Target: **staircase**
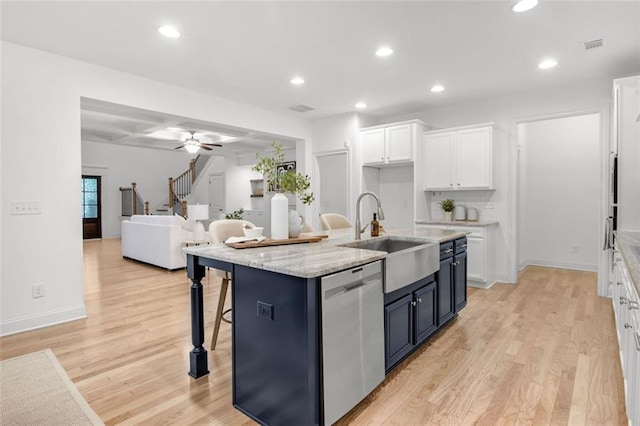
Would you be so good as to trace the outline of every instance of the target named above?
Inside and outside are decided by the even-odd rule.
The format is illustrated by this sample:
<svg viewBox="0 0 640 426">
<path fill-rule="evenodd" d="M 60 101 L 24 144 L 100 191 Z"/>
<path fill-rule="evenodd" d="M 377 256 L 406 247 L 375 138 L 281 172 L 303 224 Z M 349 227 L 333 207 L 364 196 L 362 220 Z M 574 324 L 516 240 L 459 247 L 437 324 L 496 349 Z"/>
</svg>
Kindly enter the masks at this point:
<svg viewBox="0 0 640 426">
<path fill-rule="evenodd" d="M 196 158 L 191 160 L 188 169 L 176 178 L 168 177 L 168 202 L 164 204 L 164 208 L 155 210 L 160 214 L 172 214 L 176 213 L 186 217 L 187 215 L 187 198 L 191 193 L 192 186 L 210 158 L 199 155 Z"/>
<path fill-rule="evenodd" d="M 168 193 L 167 202 L 160 207 L 155 209 L 155 214 L 163 215 L 171 215 L 175 213 L 187 217 L 187 198 L 191 193 L 192 186 L 196 180 L 197 176 L 201 173 L 209 158 L 199 155 L 194 159 L 190 160 L 188 169 L 176 178 L 168 177 Z M 132 183 L 132 188 L 126 188 L 120 187 L 122 198 L 122 216 L 130 216 L 133 214 L 150 214 L 149 209 L 149 201 L 143 202 L 142 199 L 136 189 L 136 183 Z"/>
</svg>

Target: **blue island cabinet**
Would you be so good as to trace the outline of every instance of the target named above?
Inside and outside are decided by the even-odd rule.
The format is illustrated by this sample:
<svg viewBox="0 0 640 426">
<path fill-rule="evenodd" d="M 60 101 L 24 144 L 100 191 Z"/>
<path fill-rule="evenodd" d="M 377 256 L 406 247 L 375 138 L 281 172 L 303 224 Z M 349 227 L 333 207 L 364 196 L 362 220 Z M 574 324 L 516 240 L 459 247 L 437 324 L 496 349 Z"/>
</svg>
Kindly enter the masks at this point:
<svg viewBox="0 0 640 426">
<path fill-rule="evenodd" d="M 466 245 L 466 238 L 460 238 L 453 241 L 443 242 L 440 246 L 440 267 L 439 271 L 412 284 L 385 295 L 385 369 L 387 373 L 418 348 L 439 330 L 456 317 L 458 312 L 467 305 L 467 289 L 466 264 L 467 260 Z"/>
<path fill-rule="evenodd" d="M 271 425 L 314 425 L 323 424 L 321 404 L 321 360 L 319 306 L 319 278 L 305 279 L 242 266 L 234 265 L 233 272 L 234 282 L 232 286 L 233 298 L 232 324 L 233 342 L 233 403 L 235 407 L 259 423 Z"/>
</svg>

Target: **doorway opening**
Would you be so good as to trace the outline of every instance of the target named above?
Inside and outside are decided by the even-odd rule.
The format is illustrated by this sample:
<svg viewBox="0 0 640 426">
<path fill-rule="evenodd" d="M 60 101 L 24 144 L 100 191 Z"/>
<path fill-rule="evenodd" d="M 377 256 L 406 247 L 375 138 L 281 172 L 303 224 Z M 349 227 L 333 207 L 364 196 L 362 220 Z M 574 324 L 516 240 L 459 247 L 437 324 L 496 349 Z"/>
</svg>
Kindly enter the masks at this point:
<svg viewBox="0 0 640 426">
<path fill-rule="evenodd" d="M 597 271 L 599 259 L 601 178 L 601 116 L 596 111 L 540 118 L 520 122 L 517 127 L 518 141 L 517 232 L 517 265 L 519 271 L 528 265 L 532 265 L 591 271 Z"/>
<path fill-rule="evenodd" d="M 83 239 L 95 239 L 102 238 L 101 213 L 101 176 L 87 175 L 82 175 L 82 210 L 83 232 Z"/>
</svg>

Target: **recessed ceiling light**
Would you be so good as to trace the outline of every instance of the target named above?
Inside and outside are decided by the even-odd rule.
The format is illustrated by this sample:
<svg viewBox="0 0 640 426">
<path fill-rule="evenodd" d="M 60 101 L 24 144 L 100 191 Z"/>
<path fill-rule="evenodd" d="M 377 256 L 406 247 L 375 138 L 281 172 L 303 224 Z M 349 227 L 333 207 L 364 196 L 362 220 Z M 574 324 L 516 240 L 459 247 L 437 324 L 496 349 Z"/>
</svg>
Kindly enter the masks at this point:
<svg viewBox="0 0 640 426">
<path fill-rule="evenodd" d="M 385 46 L 378 49 L 375 54 L 380 57 L 384 57 L 393 54 L 393 49 Z"/>
<path fill-rule="evenodd" d="M 363 102 L 357 102 L 359 103 L 355 104 L 355 108 L 362 109 L 367 107 L 367 104 Z"/>
<path fill-rule="evenodd" d="M 538 4 L 538 0 L 519 0 L 511 9 L 515 12 L 522 12 L 527 11 L 533 8 Z"/>
<path fill-rule="evenodd" d="M 441 85 L 434 85 L 430 90 L 435 93 L 441 92 L 444 91 L 444 87 Z"/>
<path fill-rule="evenodd" d="M 538 68 L 543 69 L 549 69 L 554 67 L 557 65 L 557 61 L 555 59 L 549 58 L 547 59 L 545 59 L 539 63 Z"/>
<path fill-rule="evenodd" d="M 179 38 L 180 34 L 178 30 L 174 27 L 167 25 L 160 27 L 158 30 L 161 34 L 169 38 Z"/>
<path fill-rule="evenodd" d="M 291 84 L 296 85 L 300 85 L 304 84 L 305 80 L 303 78 L 299 77 L 295 77 L 290 80 L 290 82 Z"/>
</svg>

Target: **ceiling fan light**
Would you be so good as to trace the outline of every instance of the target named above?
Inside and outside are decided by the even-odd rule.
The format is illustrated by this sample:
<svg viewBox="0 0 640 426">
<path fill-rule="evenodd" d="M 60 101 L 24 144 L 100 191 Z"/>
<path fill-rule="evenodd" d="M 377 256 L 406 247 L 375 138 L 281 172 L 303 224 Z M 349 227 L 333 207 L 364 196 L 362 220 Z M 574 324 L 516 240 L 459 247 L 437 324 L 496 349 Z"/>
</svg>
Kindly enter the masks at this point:
<svg viewBox="0 0 640 426">
<path fill-rule="evenodd" d="M 200 148 L 198 145 L 194 144 L 185 144 L 185 148 L 190 154 L 194 154 L 198 152 Z"/>
</svg>

